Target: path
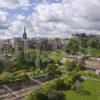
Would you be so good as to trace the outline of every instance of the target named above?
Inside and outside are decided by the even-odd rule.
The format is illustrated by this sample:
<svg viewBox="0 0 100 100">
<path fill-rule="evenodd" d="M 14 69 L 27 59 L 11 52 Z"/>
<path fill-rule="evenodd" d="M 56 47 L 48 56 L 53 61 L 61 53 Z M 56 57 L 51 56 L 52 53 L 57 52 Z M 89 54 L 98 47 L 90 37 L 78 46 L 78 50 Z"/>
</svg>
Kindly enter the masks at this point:
<svg viewBox="0 0 100 100">
<path fill-rule="evenodd" d="M 83 76 L 81 77 L 85 80 L 90 80 L 99 81 L 100 83 L 100 79 L 91 78 Z"/>
</svg>

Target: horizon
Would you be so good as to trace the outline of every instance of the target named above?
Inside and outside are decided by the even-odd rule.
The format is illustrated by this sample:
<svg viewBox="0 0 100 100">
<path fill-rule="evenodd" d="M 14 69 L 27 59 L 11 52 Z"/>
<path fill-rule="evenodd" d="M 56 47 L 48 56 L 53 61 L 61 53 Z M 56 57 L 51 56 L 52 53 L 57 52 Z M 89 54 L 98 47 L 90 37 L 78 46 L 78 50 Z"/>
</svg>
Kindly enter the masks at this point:
<svg viewBox="0 0 100 100">
<path fill-rule="evenodd" d="M 39 35 L 35 36 L 30 37 L 32 36 L 28 36 L 28 33 L 27 35 L 27 39 L 38 38 L 42 38 L 53 39 L 57 38 L 62 39 L 69 39 L 73 37 L 73 35 L 80 34 L 85 34 L 83 33 L 73 33 L 75 34 L 70 34 L 70 36 L 63 37 L 55 36 L 51 37 L 53 36 L 49 37 L 51 36 L 37 36 Z M 23 38 L 23 34 L 20 36 L 11 37 L 7 37 L 3 38 L 5 37 L 1 38 L 0 39 L 0 40 L 4 40 L 17 38 Z M 88 34 L 90 33 L 84 33 L 88 36 L 89 35 L 94 35 L 92 36 L 96 35 L 94 36 L 100 36 L 100 34 L 90 34 L 92 33 Z"/>
</svg>

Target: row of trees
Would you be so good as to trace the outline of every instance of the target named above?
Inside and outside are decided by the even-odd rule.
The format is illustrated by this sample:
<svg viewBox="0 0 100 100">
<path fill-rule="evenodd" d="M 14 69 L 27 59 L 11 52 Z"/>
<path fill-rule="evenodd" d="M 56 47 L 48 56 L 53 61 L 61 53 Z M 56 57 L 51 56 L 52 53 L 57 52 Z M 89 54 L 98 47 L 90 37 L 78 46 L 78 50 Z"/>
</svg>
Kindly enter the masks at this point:
<svg viewBox="0 0 100 100">
<path fill-rule="evenodd" d="M 64 66 L 66 69 L 66 70 L 70 72 L 75 71 L 79 71 L 84 69 L 85 68 L 83 63 L 81 62 L 70 61 L 66 61 L 64 64 Z"/>
<path fill-rule="evenodd" d="M 82 35 L 75 35 L 77 36 L 69 40 L 68 47 L 67 45 L 66 52 L 69 54 L 76 55 L 81 53 L 82 54 L 88 54 L 88 49 L 91 48 L 100 49 L 100 39 L 95 37 L 91 37 L 85 34 L 80 34 Z"/>
</svg>

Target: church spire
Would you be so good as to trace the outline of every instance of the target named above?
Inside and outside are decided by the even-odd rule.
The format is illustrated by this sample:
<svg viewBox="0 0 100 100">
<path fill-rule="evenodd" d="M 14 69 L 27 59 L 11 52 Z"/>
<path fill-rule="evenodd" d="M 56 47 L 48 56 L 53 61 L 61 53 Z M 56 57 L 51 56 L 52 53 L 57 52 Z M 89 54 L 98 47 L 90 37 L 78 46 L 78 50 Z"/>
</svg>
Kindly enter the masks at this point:
<svg viewBox="0 0 100 100">
<path fill-rule="evenodd" d="M 26 33 L 26 27 L 24 25 L 24 33 Z"/>
<path fill-rule="evenodd" d="M 23 38 L 26 39 L 27 39 L 26 27 L 24 25 L 24 29 Z"/>
</svg>

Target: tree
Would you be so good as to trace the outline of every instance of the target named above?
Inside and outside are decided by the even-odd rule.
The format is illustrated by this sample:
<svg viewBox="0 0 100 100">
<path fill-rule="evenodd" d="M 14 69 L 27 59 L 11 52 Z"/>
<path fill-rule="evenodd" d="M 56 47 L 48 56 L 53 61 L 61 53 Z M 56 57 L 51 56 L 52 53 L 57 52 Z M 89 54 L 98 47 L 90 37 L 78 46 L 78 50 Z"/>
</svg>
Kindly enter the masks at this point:
<svg viewBox="0 0 100 100">
<path fill-rule="evenodd" d="M 0 61 L 0 73 L 2 73 L 4 71 L 5 67 L 4 66 L 4 62 L 2 61 Z"/>
<path fill-rule="evenodd" d="M 78 62 L 80 63 L 76 63 L 76 71 L 78 71 L 84 69 L 84 66 L 82 62 Z"/>
<path fill-rule="evenodd" d="M 57 78 L 55 81 L 57 88 L 57 90 L 61 90 L 65 89 L 65 84 L 63 79 L 61 78 Z"/>
<path fill-rule="evenodd" d="M 18 62 L 23 63 L 25 60 L 25 55 L 23 51 L 19 52 L 19 53 L 17 58 Z"/>
<path fill-rule="evenodd" d="M 53 60 L 50 58 L 43 58 L 42 61 L 42 67 L 43 69 L 47 67 L 48 64 L 54 64 L 55 63 L 54 60 Z"/>
<path fill-rule="evenodd" d="M 55 71 L 58 67 L 54 64 L 50 64 L 52 63 L 48 64 L 46 70 L 47 68 L 48 73 L 49 72 Z"/>
<path fill-rule="evenodd" d="M 79 45 L 77 40 L 75 39 L 70 39 L 68 45 L 66 49 L 66 52 L 69 54 L 76 55 L 78 53 L 79 49 Z"/>
<path fill-rule="evenodd" d="M 36 56 L 36 62 L 35 60 L 36 66 L 37 68 L 41 68 L 42 63 L 41 58 L 39 55 L 37 58 Z"/>
<path fill-rule="evenodd" d="M 50 56 L 55 62 L 59 64 L 59 63 L 62 58 L 63 53 L 60 51 L 54 51 L 56 52 L 52 52 Z"/>
<path fill-rule="evenodd" d="M 73 62 L 67 61 L 64 63 L 65 69 L 66 67 L 68 71 L 74 71 L 76 67 L 76 62 L 72 61 Z"/>
</svg>

